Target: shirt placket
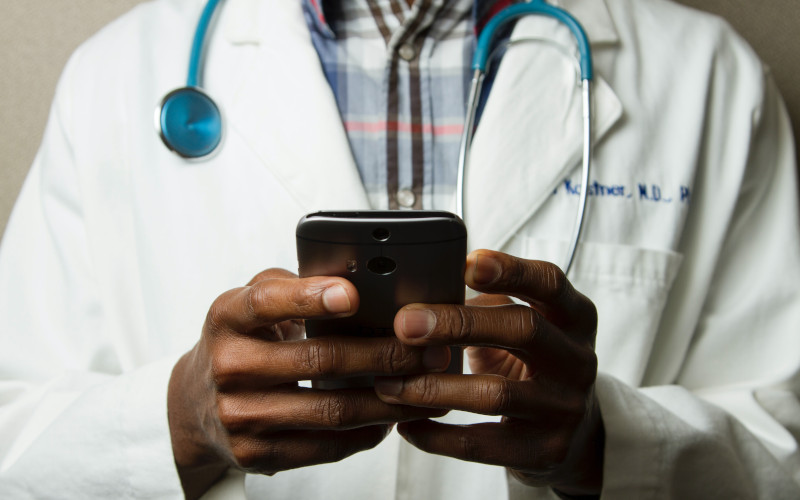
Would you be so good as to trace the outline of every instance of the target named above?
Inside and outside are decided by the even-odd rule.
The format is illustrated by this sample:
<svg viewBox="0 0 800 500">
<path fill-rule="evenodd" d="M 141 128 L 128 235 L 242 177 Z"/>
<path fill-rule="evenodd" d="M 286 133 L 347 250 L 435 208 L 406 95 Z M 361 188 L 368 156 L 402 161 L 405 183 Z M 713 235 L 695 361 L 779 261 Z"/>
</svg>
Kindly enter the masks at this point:
<svg viewBox="0 0 800 500">
<path fill-rule="evenodd" d="M 450 192 L 454 179 L 448 169 L 457 167 L 451 159 L 455 119 L 463 110 L 452 107 L 453 96 L 462 94 L 461 84 L 431 71 L 438 67 L 451 67 L 454 59 L 463 60 L 464 49 L 452 50 L 453 45 L 470 44 L 471 36 L 465 39 L 463 33 L 453 37 L 453 29 L 466 19 L 471 19 L 472 2 L 468 0 L 416 0 L 414 7 L 409 8 L 405 0 L 353 0 L 327 4 L 334 28 L 328 28 L 321 11 L 313 8 L 313 0 L 306 0 L 311 22 L 321 17 L 324 30 L 317 27 L 315 42 L 328 78 L 334 91 L 359 169 L 373 207 L 399 209 L 446 208 L 441 195 Z M 362 51 L 376 35 L 382 46 L 380 59 L 364 57 Z M 434 50 L 440 43 L 449 48 L 444 52 Z M 443 83 L 453 90 L 443 94 Z M 356 61 L 366 61 L 366 66 L 359 67 Z M 369 89 L 370 81 L 376 85 L 374 92 Z M 434 193 L 439 193 L 439 202 L 434 201 Z"/>
<path fill-rule="evenodd" d="M 418 0 L 410 10 L 403 0 L 390 0 L 383 3 L 382 15 L 394 15 L 401 24 L 387 40 L 387 66 L 385 71 L 384 92 L 386 99 L 386 192 L 389 209 L 421 209 L 426 157 L 425 144 L 425 131 L 422 105 L 423 91 L 420 56 L 426 40 L 426 36 L 436 12 L 446 0 Z M 367 0 L 373 4 L 378 0 Z"/>
</svg>

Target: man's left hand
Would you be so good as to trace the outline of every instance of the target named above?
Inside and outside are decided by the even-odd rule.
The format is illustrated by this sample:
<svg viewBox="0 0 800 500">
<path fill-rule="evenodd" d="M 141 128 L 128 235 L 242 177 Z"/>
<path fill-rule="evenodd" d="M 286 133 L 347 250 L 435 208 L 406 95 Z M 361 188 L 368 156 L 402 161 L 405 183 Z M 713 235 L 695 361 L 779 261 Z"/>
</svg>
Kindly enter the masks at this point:
<svg viewBox="0 0 800 500">
<path fill-rule="evenodd" d="M 599 495 L 602 482 L 604 431 L 594 390 L 598 362 L 594 350 L 597 322 L 596 309 L 590 300 L 575 290 L 558 266 L 545 262 L 524 260 L 497 252 L 479 250 L 468 255 L 465 277 L 467 286 L 485 294 L 463 306 L 411 304 L 398 311 L 394 325 L 396 335 L 404 343 L 415 346 L 455 345 L 467 347 L 472 375 L 434 374 L 377 379 L 376 392 L 385 402 L 502 416 L 501 421 L 459 426 L 424 420 L 398 424 L 398 431 L 411 443 L 424 451 L 470 461 L 505 466 L 525 484 L 551 487 L 567 495 Z M 512 303 L 506 295 L 525 301 L 529 306 Z"/>
</svg>

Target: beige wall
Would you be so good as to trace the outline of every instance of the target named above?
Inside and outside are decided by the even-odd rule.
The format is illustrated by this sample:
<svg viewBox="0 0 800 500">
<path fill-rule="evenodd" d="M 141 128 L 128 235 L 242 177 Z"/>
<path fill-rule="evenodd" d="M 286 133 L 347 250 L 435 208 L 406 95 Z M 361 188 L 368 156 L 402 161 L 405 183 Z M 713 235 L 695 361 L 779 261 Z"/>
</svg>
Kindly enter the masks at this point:
<svg viewBox="0 0 800 500">
<path fill-rule="evenodd" d="M 77 45 L 110 21 L 144 0 L 2 0 L 2 13 L 0 19 L 0 234 L 4 230 L 9 212 L 38 147 L 57 80 L 69 55 Z"/>
<path fill-rule="evenodd" d="M 38 146 L 57 79 L 68 56 L 79 43 L 109 21 L 144 0 L 2 0 L 3 9 L 0 18 L 0 155 L 0 234 L 4 229 L 9 212 Z M 776 78 L 793 113 L 796 132 L 800 129 L 800 37 L 795 36 L 799 0 L 772 0 L 765 2 L 750 0 L 679 0 L 683 3 L 726 15 L 751 42 L 775 72 Z"/>
</svg>

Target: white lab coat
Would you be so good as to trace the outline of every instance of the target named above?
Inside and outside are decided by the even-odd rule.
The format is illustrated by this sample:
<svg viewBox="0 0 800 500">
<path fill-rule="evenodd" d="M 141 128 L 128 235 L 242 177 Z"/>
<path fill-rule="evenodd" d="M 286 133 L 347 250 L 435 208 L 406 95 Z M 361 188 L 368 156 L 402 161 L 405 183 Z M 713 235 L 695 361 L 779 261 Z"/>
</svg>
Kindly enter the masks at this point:
<svg viewBox="0 0 800 500">
<path fill-rule="evenodd" d="M 186 163 L 166 150 L 153 130 L 153 110 L 160 97 L 182 82 L 200 0 L 162 0 L 141 6 L 94 37 L 71 60 L 60 83 L 44 141 L 8 226 L 0 255 L 0 490 L 2 498 L 171 498 L 181 493 L 171 454 L 166 413 L 166 386 L 174 361 L 195 343 L 213 298 L 270 266 L 296 269 L 293 229 L 301 214 L 320 209 L 368 207 L 332 94 L 322 74 L 298 2 L 227 0 L 206 58 L 206 87 L 225 111 L 225 140 L 220 153 L 207 162 Z M 603 498 L 800 498 L 798 371 L 800 367 L 800 271 L 794 159 L 788 120 L 771 80 L 749 48 L 720 21 L 662 0 L 561 0 L 584 23 L 595 50 L 595 171 L 587 223 L 571 279 L 599 308 L 597 391 L 607 431 Z M 571 63 L 552 45 L 534 42 L 507 53 L 474 141 L 465 199 L 471 247 L 497 248 L 523 257 L 561 261 L 575 214 L 581 142 L 580 100 Z M 378 447 L 335 464 L 246 479 L 248 495 L 267 498 L 530 498 L 551 495 L 507 479 L 502 469 L 423 454 L 393 435 Z M 569 34 L 547 18 L 521 20 L 513 36 L 544 36 L 572 44 Z"/>
</svg>

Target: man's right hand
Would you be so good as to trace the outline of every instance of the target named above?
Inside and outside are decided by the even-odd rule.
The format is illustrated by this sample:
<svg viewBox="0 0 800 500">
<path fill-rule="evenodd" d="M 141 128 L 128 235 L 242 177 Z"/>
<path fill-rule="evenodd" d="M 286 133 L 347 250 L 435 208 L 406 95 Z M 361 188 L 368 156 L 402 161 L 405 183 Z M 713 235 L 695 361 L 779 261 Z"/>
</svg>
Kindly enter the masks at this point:
<svg viewBox="0 0 800 500">
<path fill-rule="evenodd" d="M 272 269 L 262 272 L 245 287 L 225 292 L 211 306 L 199 342 L 176 363 L 168 387 L 168 414 L 174 457 L 187 499 L 200 497 L 231 466 L 251 473 L 272 474 L 283 470 L 336 461 L 379 444 L 396 422 L 441 416 L 444 411 L 383 403 L 372 388 L 323 391 L 299 387 L 297 381 L 366 375 L 400 375 L 445 370 L 450 360 L 448 347 L 410 347 L 393 338 L 364 338 L 348 337 L 303 339 L 305 318 L 344 317 L 355 313 L 360 299 L 353 285 L 345 279 L 332 277 L 299 278 L 285 270 Z"/>
</svg>

